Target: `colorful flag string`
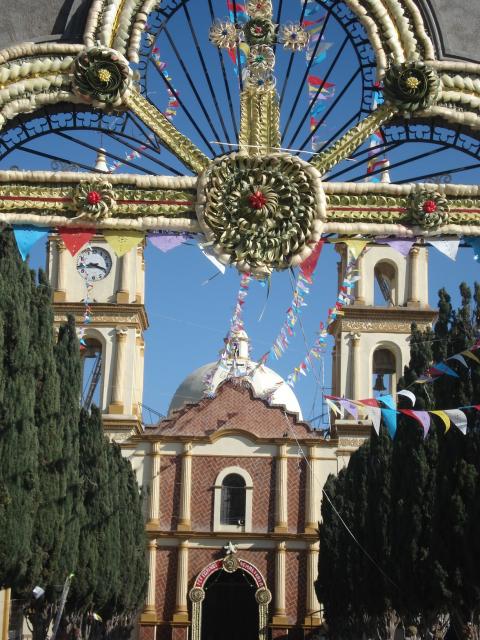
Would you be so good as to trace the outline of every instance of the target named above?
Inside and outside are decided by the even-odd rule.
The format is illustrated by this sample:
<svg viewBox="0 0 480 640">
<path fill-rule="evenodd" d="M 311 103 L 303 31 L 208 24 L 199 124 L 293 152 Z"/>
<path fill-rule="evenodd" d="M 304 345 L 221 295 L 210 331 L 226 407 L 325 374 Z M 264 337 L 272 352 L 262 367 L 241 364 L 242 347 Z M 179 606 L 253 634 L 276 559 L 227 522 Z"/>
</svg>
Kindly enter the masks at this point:
<svg viewBox="0 0 480 640">
<path fill-rule="evenodd" d="M 385 157 L 380 159 L 378 151 L 384 144 L 384 139 L 383 134 L 380 129 L 376 129 L 370 137 L 368 156 L 366 182 L 380 182 L 388 178 L 388 174 L 387 170 L 389 165 L 389 160 Z M 384 102 L 383 96 L 380 91 L 378 84 L 375 84 L 372 100 L 372 111 L 376 110 L 378 106 Z M 382 168 L 384 171 L 377 173 Z"/>
<path fill-rule="evenodd" d="M 328 315 L 326 323 L 321 322 L 319 328 L 315 342 L 309 350 L 304 358 L 291 374 L 287 375 L 286 383 L 293 388 L 297 381 L 299 375 L 306 376 L 308 372 L 312 370 L 314 359 L 319 359 L 323 357 L 327 344 L 328 328 L 335 320 L 339 316 L 344 314 L 343 307 L 349 305 L 354 296 L 352 290 L 355 284 L 359 279 L 357 267 L 357 263 L 361 252 L 350 250 L 349 241 L 342 239 L 340 240 L 348 245 L 348 260 L 343 280 L 338 293 L 335 305 L 328 310 Z M 355 239 L 350 242 L 356 242 Z"/>
<path fill-rule="evenodd" d="M 318 131 L 318 126 L 321 121 L 321 114 L 326 108 L 326 102 L 335 96 L 335 84 L 324 80 L 318 74 L 318 67 L 326 58 L 328 50 L 334 43 L 324 41 L 320 36 L 324 29 L 324 25 L 327 18 L 324 8 L 315 0 L 307 0 L 302 26 L 309 33 L 309 43 L 306 52 L 306 61 L 310 66 L 311 71 L 307 77 L 307 81 L 310 109 L 310 132 Z M 315 132 L 310 143 L 313 151 L 318 151 L 321 146 L 320 138 Z M 300 0 L 303 7 L 305 0 Z"/>
</svg>

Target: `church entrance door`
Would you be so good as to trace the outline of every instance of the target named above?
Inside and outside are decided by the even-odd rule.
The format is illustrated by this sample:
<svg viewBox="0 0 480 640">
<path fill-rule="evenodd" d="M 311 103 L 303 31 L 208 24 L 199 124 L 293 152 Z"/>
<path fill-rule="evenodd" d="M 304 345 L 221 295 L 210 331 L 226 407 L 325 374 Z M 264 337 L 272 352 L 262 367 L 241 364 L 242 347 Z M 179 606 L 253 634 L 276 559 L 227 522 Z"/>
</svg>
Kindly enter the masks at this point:
<svg viewBox="0 0 480 640">
<path fill-rule="evenodd" d="M 205 586 L 205 599 L 203 603 L 201 630 L 201 640 L 259 640 L 259 608 L 255 596 L 257 587 L 252 577 L 241 568 L 232 573 L 221 570 L 213 574 L 208 580 Z"/>
</svg>

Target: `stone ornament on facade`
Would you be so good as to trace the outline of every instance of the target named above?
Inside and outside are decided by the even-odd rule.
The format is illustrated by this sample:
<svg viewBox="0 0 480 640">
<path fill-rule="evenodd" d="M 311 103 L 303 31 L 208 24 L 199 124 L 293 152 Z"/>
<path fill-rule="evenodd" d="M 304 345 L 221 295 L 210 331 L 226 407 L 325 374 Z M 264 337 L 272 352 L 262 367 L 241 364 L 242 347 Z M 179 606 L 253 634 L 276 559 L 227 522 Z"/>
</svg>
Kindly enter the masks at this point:
<svg viewBox="0 0 480 640">
<path fill-rule="evenodd" d="M 447 199 L 441 194 L 437 192 L 429 191 L 424 189 L 420 189 L 413 192 L 410 197 L 410 215 L 413 223 L 427 229 L 433 229 L 440 226 L 448 224 L 449 220 L 449 207 Z"/>
<path fill-rule="evenodd" d="M 199 587 L 194 587 L 190 590 L 189 594 L 190 600 L 195 603 L 199 603 L 203 601 L 205 597 L 205 592 L 203 588 Z"/>
<path fill-rule="evenodd" d="M 391 104 L 396 106 L 400 111 L 408 113 L 427 109 L 436 103 L 439 94 L 440 80 L 436 71 L 429 65 L 419 61 L 398 64 L 392 64 L 387 70 L 383 82 L 383 92 L 386 100 Z"/>
<path fill-rule="evenodd" d="M 267 605 L 271 602 L 272 598 L 272 595 L 268 588 L 261 588 L 256 591 L 255 596 L 256 600 L 259 605 Z"/>
<path fill-rule="evenodd" d="M 240 270 L 257 274 L 268 274 L 274 269 L 282 269 L 297 265 L 306 259 L 319 239 L 326 214 L 325 198 L 318 172 L 307 163 L 295 157 L 283 154 L 255 158 L 236 153 L 217 159 L 198 180 L 197 213 L 202 230 L 216 255 L 223 263 L 232 263 Z"/>
<path fill-rule="evenodd" d="M 73 197 L 74 206 L 78 212 L 77 218 L 86 218 L 96 221 L 103 220 L 111 215 L 115 205 L 115 193 L 110 182 L 104 181 L 90 181 L 88 182 L 80 182 L 75 189 Z"/>
<path fill-rule="evenodd" d="M 105 47 L 96 46 L 85 50 L 78 55 L 74 63 L 73 76 L 73 91 L 81 98 L 95 107 L 104 108 L 109 107 L 119 109 L 125 104 L 125 99 L 132 85 L 133 73 L 127 60 L 115 50 Z"/>
<path fill-rule="evenodd" d="M 222 565 L 223 569 L 228 573 L 233 573 L 238 570 L 240 566 L 238 558 L 232 554 L 228 554 L 222 561 Z"/>
</svg>

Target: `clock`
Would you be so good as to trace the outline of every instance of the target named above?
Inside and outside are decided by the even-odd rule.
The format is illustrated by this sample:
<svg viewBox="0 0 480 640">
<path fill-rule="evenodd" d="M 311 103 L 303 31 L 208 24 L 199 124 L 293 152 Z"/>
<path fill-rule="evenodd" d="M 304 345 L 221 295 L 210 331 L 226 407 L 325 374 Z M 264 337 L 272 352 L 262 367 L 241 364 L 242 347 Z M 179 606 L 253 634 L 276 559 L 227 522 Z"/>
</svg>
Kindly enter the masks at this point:
<svg viewBox="0 0 480 640">
<path fill-rule="evenodd" d="M 107 277 L 111 270 L 112 264 L 112 259 L 108 251 L 98 246 L 91 246 L 80 252 L 77 259 L 76 268 L 81 277 L 88 281 L 98 281 Z"/>
</svg>

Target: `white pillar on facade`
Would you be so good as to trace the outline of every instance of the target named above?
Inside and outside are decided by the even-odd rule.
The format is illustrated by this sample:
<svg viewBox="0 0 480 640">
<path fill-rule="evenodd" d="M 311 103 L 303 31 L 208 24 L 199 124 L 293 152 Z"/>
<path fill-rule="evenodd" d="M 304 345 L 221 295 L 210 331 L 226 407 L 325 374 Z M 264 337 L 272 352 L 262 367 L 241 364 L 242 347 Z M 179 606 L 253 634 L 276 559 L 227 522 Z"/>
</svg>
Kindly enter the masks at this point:
<svg viewBox="0 0 480 640">
<path fill-rule="evenodd" d="M 288 622 L 286 614 L 286 545 L 284 541 L 277 543 L 275 559 L 275 588 L 273 624 L 284 624 Z"/>
<path fill-rule="evenodd" d="M 318 508 L 319 498 L 317 489 L 316 472 L 316 445 L 309 445 L 308 450 L 307 463 L 306 496 L 305 529 L 305 533 L 316 533 L 319 518 L 318 515 Z"/>
<path fill-rule="evenodd" d="M 359 399 L 360 395 L 360 340 L 361 335 L 358 333 L 350 333 L 351 363 L 351 398 L 357 400 Z"/>
<path fill-rule="evenodd" d="M 120 264 L 120 285 L 116 295 L 116 302 L 122 304 L 128 304 L 130 301 L 130 281 L 131 269 L 130 265 L 131 261 L 131 251 L 127 251 L 119 260 Z M 133 249 L 134 252 L 137 249 Z"/>
<path fill-rule="evenodd" d="M 155 526 L 159 526 L 160 516 L 160 478 L 161 456 L 161 442 L 153 442 L 151 451 L 152 461 L 152 476 L 150 490 L 149 517 L 149 524 Z"/>
<path fill-rule="evenodd" d="M 410 252 L 410 295 L 408 299 L 408 303 L 413 306 L 418 306 L 420 301 L 419 284 L 419 251 L 420 251 L 418 247 L 413 247 Z"/>
<path fill-rule="evenodd" d="M 144 250 L 144 246 L 141 242 L 136 249 L 136 292 L 135 301 L 138 303 L 143 303 L 144 298 L 145 280 L 145 273 Z"/>
<path fill-rule="evenodd" d="M 288 532 L 288 506 L 287 502 L 288 494 L 287 490 L 288 476 L 288 472 L 287 465 L 288 461 L 287 456 L 287 445 L 283 443 L 278 445 L 278 451 L 276 463 L 276 515 L 274 532 L 279 533 L 284 533 Z"/>
<path fill-rule="evenodd" d="M 184 444 L 182 460 L 180 498 L 180 510 L 177 530 L 182 531 L 189 531 L 191 528 L 191 491 L 192 469 L 192 446 L 190 442 Z"/>
<path fill-rule="evenodd" d="M 67 257 L 65 243 L 59 238 L 56 243 L 57 251 L 57 277 L 56 288 L 54 294 L 54 302 L 61 302 L 66 300 L 66 268 L 67 270 L 66 259 Z"/>
<path fill-rule="evenodd" d="M 356 286 L 356 290 L 355 303 L 357 304 L 366 305 L 366 284 L 365 279 L 366 277 L 364 263 L 364 258 L 361 254 L 356 265 L 358 269 L 360 278 L 357 282 Z"/>
<path fill-rule="evenodd" d="M 320 617 L 321 617 L 319 612 L 320 606 L 315 592 L 314 583 L 317 577 L 318 573 L 319 541 L 310 544 L 308 549 L 307 564 L 307 587 L 306 612 L 305 625 L 318 626 Z"/>
<path fill-rule="evenodd" d="M 189 550 L 188 539 L 180 542 L 178 549 L 177 568 L 176 597 L 175 611 L 173 618 L 173 622 L 184 622 L 188 621 L 187 593 L 188 587 L 188 548 Z"/>
<path fill-rule="evenodd" d="M 109 409 L 109 413 L 118 414 L 124 414 L 126 409 L 124 405 L 124 384 L 126 357 L 127 329 L 122 327 L 116 327 L 116 353 L 115 360 L 111 362 L 114 367 L 112 383 L 111 402 Z"/>
<path fill-rule="evenodd" d="M 149 578 L 147 591 L 146 602 L 144 612 L 146 614 L 155 614 L 156 612 L 155 600 L 156 584 L 156 540 L 151 539 L 148 543 Z"/>
</svg>

